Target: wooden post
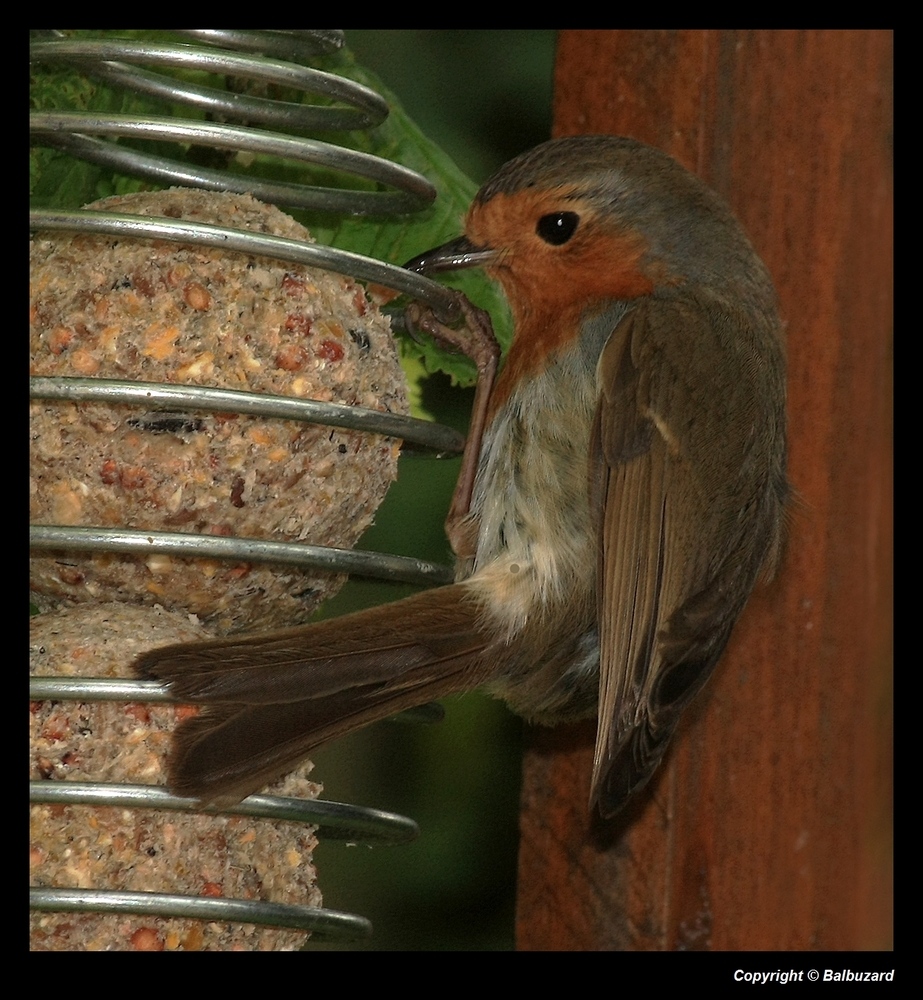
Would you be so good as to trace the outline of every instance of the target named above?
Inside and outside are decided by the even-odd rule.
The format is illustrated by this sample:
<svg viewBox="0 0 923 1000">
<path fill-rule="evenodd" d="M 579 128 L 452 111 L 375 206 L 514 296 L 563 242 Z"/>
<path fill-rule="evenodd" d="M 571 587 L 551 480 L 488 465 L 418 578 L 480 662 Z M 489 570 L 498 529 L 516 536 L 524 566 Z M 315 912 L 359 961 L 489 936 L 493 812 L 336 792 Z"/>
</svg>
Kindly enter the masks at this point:
<svg viewBox="0 0 923 1000">
<path fill-rule="evenodd" d="M 591 824 L 587 809 L 593 727 L 533 732 L 525 764 L 517 931 L 519 949 L 876 949 L 892 947 L 891 717 L 892 593 L 892 34 L 885 31 L 711 31 L 565 31 L 560 34 L 556 71 L 555 134 L 612 133 L 634 136 L 670 152 L 728 199 L 775 278 L 787 327 L 789 364 L 790 473 L 799 496 L 792 510 L 787 554 L 776 582 L 755 594 L 711 683 L 685 720 L 659 777 L 626 817 L 609 829 Z"/>
</svg>

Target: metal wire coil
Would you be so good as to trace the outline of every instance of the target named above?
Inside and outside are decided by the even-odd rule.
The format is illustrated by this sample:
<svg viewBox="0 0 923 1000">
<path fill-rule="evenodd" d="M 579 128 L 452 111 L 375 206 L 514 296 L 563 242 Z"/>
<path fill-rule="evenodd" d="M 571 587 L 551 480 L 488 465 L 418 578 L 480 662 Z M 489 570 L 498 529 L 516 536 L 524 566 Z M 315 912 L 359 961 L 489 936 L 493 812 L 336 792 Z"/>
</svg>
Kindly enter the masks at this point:
<svg viewBox="0 0 923 1000">
<path fill-rule="evenodd" d="M 64 782 L 30 781 L 30 802 L 36 804 L 83 805 L 201 812 L 304 823 L 315 826 L 319 837 L 373 845 L 405 844 L 417 837 L 418 829 L 413 821 L 394 813 L 335 802 L 260 795 L 252 795 L 234 808 L 212 809 L 202 807 L 196 800 L 176 796 L 157 786 L 68 781 Z M 318 940 L 366 938 L 371 932 L 371 922 L 357 915 L 323 908 L 219 897 L 196 897 L 188 895 L 47 887 L 30 888 L 30 905 L 33 910 L 61 912 L 116 913 L 165 917 L 181 917 L 224 922 L 240 921 L 254 924 L 308 931 Z"/>
<path fill-rule="evenodd" d="M 34 139 L 90 161 L 162 183 L 176 183 L 216 190 L 246 192 L 271 203 L 353 214 L 386 214 L 412 211 L 425 206 L 436 196 L 432 185 L 419 174 L 384 159 L 315 140 L 228 124 L 148 116 L 79 114 L 73 113 L 33 113 L 29 123 Z M 63 36 L 31 43 L 29 56 L 35 62 L 73 65 L 98 78 L 172 102 L 186 104 L 235 121 L 290 129 L 341 130 L 375 127 L 388 115 L 387 105 L 376 93 L 361 85 L 327 73 L 257 55 L 241 55 L 182 44 L 161 45 L 120 40 L 70 40 Z M 310 185 L 264 182 L 259 177 L 179 163 L 91 138 L 87 135 L 120 135 L 141 139 L 184 141 L 246 154 L 267 154 L 325 166 L 397 187 L 397 192 L 342 191 Z M 317 107 L 236 94 L 188 83 L 134 67 L 137 63 L 231 74 L 262 83 L 279 84 L 342 102 L 334 107 Z"/>
<path fill-rule="evenodd" d="M 75 156 L 163 182 L 251 193 L 270 202 L 357 214 L 410 211 L 427 205 L 436 193 L 426 178 L 387 160 L 311 140 L 214 123 L 121 115 L 105 117 L 67 113 L 30 115 L 32 141 L 65 149 Z M 386 103 L 370 89 L 327 73 L 257 55 L 185 45 L 113 40 L 73 40 L 54 32 L 54 38 L 32 42 L 31 57 L 35 62 L 74 64 L 89 74 L 175 102 L 182 102 L 236 119 L 280 126 L 339 129 L 375 126 L 389 113 Z M 455 302 L 445 288 L 415 273 L 355 253 L 274 236 L 173 219 L 96 212 L 32 210 L 29 223 L 34 231 L 51 230 L 159 239 L 254 254 L 322 268 L 395 288 L 451 316 Z M 171 409 L 178 406 L 318 422 L 393 436 L 441 452 L 460 451 L 464 440 L 454 430 L 424 421 L 318 401 L 162 384 L 57 377 L 32 380 L 32 398 L 134 402 L 149 408 Z M 426 562 L 380 554 L 229 538 L 215 546 L 214 536 L 159 533 L 155 549 L 151 533 L 65 527 L 43 526 L 31 532 L 33 548 L 67 547 L 98 551 L 124 551 L 137 545 L 150 553 L 182 550 L 183 555 L 291 564 L 423 584 L 449 582 L 452 570 Z M 259 178 L 166 161 L 87 137 L 87 133 L 179 139 L 247 152 L 270 152 L 345 170 L 400 187 L 400 192 L 333 191 L 308 185 L 268 184 Z M 136 63 L 227 73 L 264 82 L 280 83 L 350 104 L 346 107 L 313 107 L 220 91 L 136 68 Z M 340 32 L 241 32 L 191 31 L 178 33 L 207 44 L 302 57 L 343 45 Z"/>
<path fill-rule="evenodd" d="M 61 149 L 78 158 L 160 183 L 250 194 L 274 204 L 357 215 L 405 213 L 426 206 L 436 193 L 423 176 L 378 157 L 267 129 L 302 130 L 371 128 L 388 114 L 387 102 L 364 86 L 296 63 L 344 44 L 340 31 L 201 32 L 175 32 L 196 43 L 157 44 L 119 40 L 75 41 L 53 32 L 31 44 L 34 62 L 71 65 L 104 81 L 225 118 L 218 123 L 149 116 L 37 113 L 29 118 L 33 143 Z M 32 398 L 79 400 L 93 399 L 164 410 L 197 408 L 318 422 L 392 436 L 438 452 L 459 452 L 464 440 L 451 429 L 416 419 L 330 403 L 188 386 L 60 377 L 32 379 Z M 30 528 L 33 549 L 166 552 L 198 557 L 285 563 L 430 585 L 451 580 L 450 568 L 390 554 L 227 537 L 47 525 Z M 123 237 L 156 238 L 244 252 L 324 268 L 402 291 L 450 316 L 456 306 L 445 289 L 426 278 L 382 262 L 334 248 L 179 220 L 82 211 L 31 211 L 31 229 L 115 234 Z M 318 937 L 354 938 L 367 936 L 372 927 L 362 917 L 314 908 L 214 898 L 44 888 L 31 890 L 33 909 L 81 912 L 124 912 L 243 921 L 312 931 Z M 241 172 L 212 169 L 159 157 L 106 141 L 99 136 L 189 143 L 241 153 L 277 157 L 334 169 L 391 187 L 389 191 L 346 190 L 270 181 Z M 318 825 L 322 836 L 372 843 L 403 843 L 417 835 L 416 824 L 402 816 L 336 803 L 251 796 L 233 810 L 204 810 L 293 820 Z M 32 781 L 32 801 L 203 811 L 199 804 L 152 786 Z M 34 699 L 168 701 L 168 696 L 154 683 L 125 680 L 33 677 L 31 695 Z M 222 73 L 317 94 L 333 105 L 310 106 L 217 90 L 151 71 L 140 66 Z M 431 720 L 438 714 L 423 708 L 420 717 Z"/>
</svg>

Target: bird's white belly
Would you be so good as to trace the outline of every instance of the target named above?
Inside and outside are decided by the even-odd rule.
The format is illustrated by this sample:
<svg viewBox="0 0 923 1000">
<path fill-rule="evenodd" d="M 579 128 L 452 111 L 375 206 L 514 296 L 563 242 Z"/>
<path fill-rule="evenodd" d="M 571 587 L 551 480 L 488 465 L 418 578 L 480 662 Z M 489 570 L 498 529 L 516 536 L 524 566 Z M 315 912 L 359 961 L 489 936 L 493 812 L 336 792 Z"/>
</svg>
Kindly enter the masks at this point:
<svg viewBox="0 0 923 1000">
<path fill-rule="evenodd" d="M 555 364 L 529 383 L 526 391 L 515 392 L 496 415 L 485 436 L 471 510 L 479 525 L 478 542 L 471 583 L 511 637 L 537 616 L 553 616 L 594 591 L 596 567 L 596 531 L 591 523 L 588 492 L 588 458 L 590 429 L 596 402 L 595 379 L 564 364 Z"/>
</svg>

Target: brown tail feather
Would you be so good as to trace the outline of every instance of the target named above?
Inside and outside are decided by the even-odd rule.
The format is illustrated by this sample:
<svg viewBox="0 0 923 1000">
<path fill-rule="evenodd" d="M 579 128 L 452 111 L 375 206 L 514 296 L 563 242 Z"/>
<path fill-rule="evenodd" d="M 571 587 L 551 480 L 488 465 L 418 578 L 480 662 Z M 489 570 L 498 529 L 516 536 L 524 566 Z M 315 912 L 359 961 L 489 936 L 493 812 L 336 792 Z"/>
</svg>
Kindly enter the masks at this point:
<svg viewBox="0 0 923 1000">
<path fill-rule="evenodd" d="M 169 780 L 175 791 L 211 802 L 233 802 L 288 771 L 318 745 L 400 711 L 482 683 L 487 666 L 483 654 L 490 637 L 477 629 L 478 607 L 462 586 L 454 585 L 416 595 L 393 604 L 294 629 L 165 647 L 144 654 L 134 663 L 138 674 L 167 682 L 177 698 L 206 707 L 176 730 Z"/>
</svg>

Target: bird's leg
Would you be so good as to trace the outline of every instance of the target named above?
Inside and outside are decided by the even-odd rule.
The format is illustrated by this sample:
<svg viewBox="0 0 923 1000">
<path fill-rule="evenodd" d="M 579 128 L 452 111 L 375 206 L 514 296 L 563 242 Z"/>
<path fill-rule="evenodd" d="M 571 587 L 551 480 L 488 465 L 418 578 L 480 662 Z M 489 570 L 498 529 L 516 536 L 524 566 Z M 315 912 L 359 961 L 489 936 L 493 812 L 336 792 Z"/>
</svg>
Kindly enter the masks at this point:
<svg viewBox="0 0 923 1000">
<path fill-rule="evenodd" d="M 463 561 L 473 557 L 476 549 L 477 527 L 468 517 L 486 422 L 489 402 L 499 362 L 500 348 L 493 331 L 489 314 L 473 305 L 460 291 L 456 300 L 464 322 L 460 327 L 454 328 L 441 321 L 432 310 L 417 303 L 411 304 L 406 311 L 407 324 L 412 334 L 417 330 L 426 333 L 443 346 L 464 354 L 474 361 L 478 374 L 470 424 L 463 454 L 461 468 L 445 524 L 446 533 L 456 557 Z"/>
</svg>

